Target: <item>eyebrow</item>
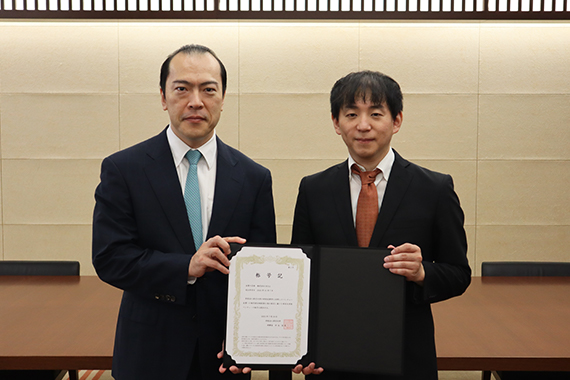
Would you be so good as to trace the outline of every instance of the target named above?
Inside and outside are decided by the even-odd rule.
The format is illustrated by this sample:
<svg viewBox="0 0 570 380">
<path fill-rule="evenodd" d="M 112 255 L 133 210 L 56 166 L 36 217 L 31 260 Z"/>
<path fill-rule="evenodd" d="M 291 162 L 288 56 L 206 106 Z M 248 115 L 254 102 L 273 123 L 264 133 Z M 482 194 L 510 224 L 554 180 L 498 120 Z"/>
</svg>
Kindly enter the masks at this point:
<svg viewBox="0 0 570 380">
<path fill-rule="evenodd" d="M 374 104 L 369 107 L 370 108 L 375 109 L 379 109 L 383 110 L 387 107 L 384 106 L 384 104 Z M 357 108 L 356 105 L 356 103 L 349 103 L 351 104 L 347 104 L 340 109 L 352 109 Z"/>
<path fill-rule="evenodd" d="M 199 84 L 199 86 L 201 87 L 209 85 L 214 85 L 219 86 L 219 83 L 216 81 L 207 81 Z M 172 84 L 178 84 L 193 85 L 193 84 L 185 80 L 173 80 Z"/>
</svg>

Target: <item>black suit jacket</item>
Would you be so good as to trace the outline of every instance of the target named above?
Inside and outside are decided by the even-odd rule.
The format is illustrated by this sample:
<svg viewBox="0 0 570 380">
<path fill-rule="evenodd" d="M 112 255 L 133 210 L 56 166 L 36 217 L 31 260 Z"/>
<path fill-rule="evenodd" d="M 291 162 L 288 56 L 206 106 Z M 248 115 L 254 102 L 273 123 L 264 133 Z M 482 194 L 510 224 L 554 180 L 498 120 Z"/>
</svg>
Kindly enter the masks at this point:
<svg viewBox="0 0 570 380">
<path fill-rule="evenodd" d="M 412 282 L 407 283 L 404 358 L 404 379 L 437 379 L 437 370 L 433 322 L 430 303 L 440 301 L 462 294 L 470 283 L 471 271 L 466 257 L 467 245 L 463 226 L 464 216 L 457 196 L 454 191 L 452 177 L 431 171 L 408 162 L 396 153 L 395 161 L 392 169 L 371 241 L 369 246 L 385 248 L 390 244 L 396 246 L 406 243 L 416 244 L 421 248 L 426 276 L 423 288 Z M 292 244 L 308 244 L 350 246 L 358 246 L 352 214 L 349 183 L 348 160 L 322 172 L 303 178 L 300 184 L 293 225 Z M 324 378 L 347 378 L 347 374 L 335 376 L 325 369 Z"/>
<path fill-rule="evenodd" d="M 117 380 L 132 379 L 186 379 L 192 359 L 197 349 L 204 378 L 213 379 L 222 378 L 217 369 L 221 363 L 215 356 L 221 349 L 225 329 L 227 277 L 217 271 L 207 273 L 193 285 L 187 285 L 189 263 L 195 249 L 181 189 L 165 130 L 157 136 L 106 158 L 102 163 L 101 181 L 95 192 L 96 203 L 93 224 L 93 265 L 102 280 L 124 291 L 117 326 L 113 363 L 113 375 Z M 207 236 L 241 236 L 251 242 L 274 243 L 276 238 L 271 176 L 269 171 L 218 139 L 217 171 L 212 216 Z"/>
</svg>

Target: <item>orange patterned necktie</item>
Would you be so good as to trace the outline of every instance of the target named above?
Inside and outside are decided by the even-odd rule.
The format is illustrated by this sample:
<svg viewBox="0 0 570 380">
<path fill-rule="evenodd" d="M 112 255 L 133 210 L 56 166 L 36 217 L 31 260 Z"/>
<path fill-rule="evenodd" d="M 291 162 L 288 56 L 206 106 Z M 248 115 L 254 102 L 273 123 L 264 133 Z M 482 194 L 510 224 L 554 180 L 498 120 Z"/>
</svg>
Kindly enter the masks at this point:
<svg viewBox="0 0 570 380">
<path fill-rule="evenodd" d="M 377 220 L 378 212 L 378 196 L 377 189 L 374 183 L 376 176 L 382 171 L 377 168 L 373 171 L 362 172 L 356 164 L 353 164 L 351 168 L 352 173 L 359 175 L 361 179 L 361 190 L 358 199 L 356 217 L 356 233 L 359 247 L 368 247 Z"/>
</svg>

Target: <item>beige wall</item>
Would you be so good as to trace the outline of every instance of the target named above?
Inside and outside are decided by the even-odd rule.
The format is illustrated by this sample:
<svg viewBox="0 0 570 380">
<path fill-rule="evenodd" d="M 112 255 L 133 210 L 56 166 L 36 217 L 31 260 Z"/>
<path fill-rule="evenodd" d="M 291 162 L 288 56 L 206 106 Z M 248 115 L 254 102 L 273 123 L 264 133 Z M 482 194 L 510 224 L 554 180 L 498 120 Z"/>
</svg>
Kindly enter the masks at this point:
<svg viewBox="0 0 570 380">
<path fill-rule="evenodd" d="M 279 242 L 288 243 L 297 188 L 300 178 L 345 159 L 347 153 L 341 140 L 333 131 L 328 108 L 328 92 L 335 80 L 353 70 L 368 69 L 383 71 L 398 80 L 404 91 L 404 125 L 392 144 L 405 157 L 430 168 L 452 174 L 465 212 L 471 264 L 476 275 L 483 260 L 570 260 L 570 196 L 570 23 L 535 24 L 453 23 L 240 23 L 36 22 L 0 21 L 0 139 L 1 147 L 0 259 L 79 259 L 82 264 L 82 275 L 95 273 L 90 263 L 91 217 L 101 158 L 160 132 L 169 120 L 161 109 L 158 91 L 158 69 L 166 55 L 185 43 L 202 43 L 214 49 L 225 63 L 229 74 L 228 93 L 218 134 L 225 141 L 270 168 L 273 172 Z"/>
</svg>

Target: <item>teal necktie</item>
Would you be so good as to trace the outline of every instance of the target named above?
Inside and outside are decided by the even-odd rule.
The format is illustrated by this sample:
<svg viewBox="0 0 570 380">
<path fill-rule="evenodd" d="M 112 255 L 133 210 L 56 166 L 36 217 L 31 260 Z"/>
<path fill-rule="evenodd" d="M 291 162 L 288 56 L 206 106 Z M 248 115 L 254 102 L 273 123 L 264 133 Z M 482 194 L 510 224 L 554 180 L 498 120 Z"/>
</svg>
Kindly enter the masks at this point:
<svg viewBox="0 0 570 380">
<path fill-rule="evenodd" d="M 189 163 L 189 168 L 185 186 L 184 198 L 188 216 L 196 249 L 197 251 L 203 242 L 202 229 L 201 205 L 199 185 L 197 173 L 197 164 L 202 154 L 197 150 L 190 150 L 186 153 L 186 157 Z"/>
</svg>

